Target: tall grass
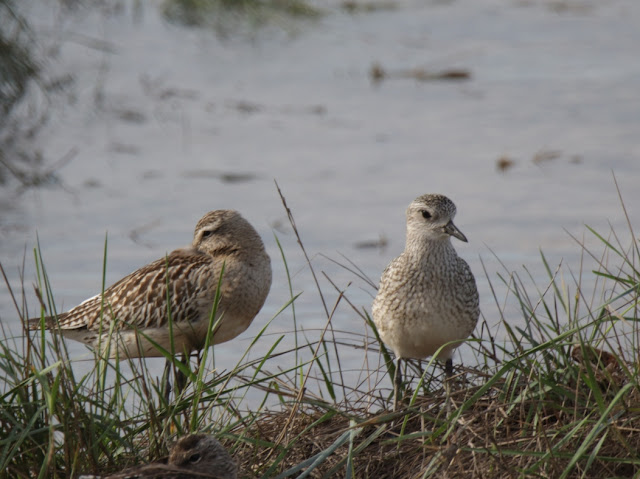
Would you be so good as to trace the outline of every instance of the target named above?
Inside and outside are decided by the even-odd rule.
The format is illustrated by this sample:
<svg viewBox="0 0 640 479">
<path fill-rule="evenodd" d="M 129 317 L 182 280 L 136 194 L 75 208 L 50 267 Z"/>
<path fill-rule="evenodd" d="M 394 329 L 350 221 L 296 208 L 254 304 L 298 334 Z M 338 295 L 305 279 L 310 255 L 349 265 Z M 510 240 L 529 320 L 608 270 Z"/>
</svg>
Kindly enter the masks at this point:
<svg viewBox="0 0 640 479">
<path fill-rule="evenodd" d="M 584 241 L 575 239 L 584 254 L 576 272 L 565 264 L 552 265 L 541 252 L 541 261 L 546 277 L 542 282 L 527 269 L 513 273 L 505 265 L 494 278 L 485 270 L 496 308 L 485 313 L 474 337 L 467 342 L 475 360 L 457 369 L 452 390 L 453 411 L 446 413 L 442 374 L 433 359 L 413 366 L 412 393 L 398 412 L 390 412 L 392 362 L 368 315 L 369 306 L 350 301 L 349 291 L 315 269 L 306 252 L 292 212 L 281 198 L 321 298 L 323 323 L 316 333 L 298 328 L 295 306 L 296 297 L 282 246 L 278 243 L 289 281 L 289 295 L 278 314 L 293 318 L 293 348 L 284 347 L 284 334 L 271 335 L 271 321 L 255 333 L 255 338 L 229 371 L 217 371 L 209 350 L 184 365 L 167 351 L 167 358 L 188 377 L 186 388 L 167 397 L 163 378 L 154 377 L 144 360 L 108 360 L 99 353 L 81 369 L 58 336 L 40 332 L 11 337 L 5 329 L 0 345 L 0 477 L 76 477 L 80 474 L 110 471 L 163 456 L 171 438 L 196 430 L 214 432 L 238 460 L 244 477 L 284 478 L 289 477 L 407 478 L 422 477 L 634 477 L 640 472 L 640 425 L 638 300 L 640 289 L 639 247 L 629 221 L 629 245 L 616 230 L 604 234 L 588 228 L 587 234 L 597 241 L 601 251 L 588 249 Z M 39 249 L 34 255 L 47 309 L 55 312 L 55 304 Z M 361 332 L 343 331 L 335 312 L 345 308 L 362 323 Z M 363 363 L 355 366 L 343 358 L 354 349 L 361 352 Z M 347 260 L 340 265 L 362 280 L 362 273 Z M 15 300 L 17 315 L 27 318 L 24 300 Z"/>
</svg>

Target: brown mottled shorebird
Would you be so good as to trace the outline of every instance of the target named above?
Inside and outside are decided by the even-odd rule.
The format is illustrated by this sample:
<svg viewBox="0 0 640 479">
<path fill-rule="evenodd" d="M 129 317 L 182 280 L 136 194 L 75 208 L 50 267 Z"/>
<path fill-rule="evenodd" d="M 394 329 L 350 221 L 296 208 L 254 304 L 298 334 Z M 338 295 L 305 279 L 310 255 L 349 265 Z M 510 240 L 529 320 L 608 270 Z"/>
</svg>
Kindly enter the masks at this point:
<svg viewBox="0 0 640 479">
<path fill-rule="evenodd" d="M 416 198 L 407 209 L 406 245 L 403 253 L 392 261 L 383 272 L 378 292 L 372 307 L 372 316 L 381 338 L 396 354 L 396 371 L 394 381 L 394 409 L 397 408 L 402 381 L 400 365 L 402 359 L 422 359 L 436 354 L 441 347 L 439 358 L 445 360 L 447 403 L 449 398 L 448 381 L 453 372 L 452 357 L 453 350 L 474 331 L 479 315 L 479 297 L 474 277 L 467 263 L 458 256 L 450 240 L 452 236 L 467 243 L 467 237 L 452 223 L 457 210 L 454 203 L 443 195 L 428 194 Z"/>
<path fill-rule="evenodd" d="M 270 289 L 272 277 L 270 259 L 257 232 L 238 212 L 231 210 L 216 210 L 205 214 L 196 225 L 193 242 L 189 248 L 175 250 L 166 256 L 135 271 L 109 287 L 103 293 L 88 299 L 76 307 L 55 317 L 44 317 L 44 327 L 61 333 L 64 337 L 83 342 L 114 357 L 125 355 L 129 357 L 163 357 L 152 341 L 172 352 L 169 316 L 172 324 L 174 352 L 186 355 L 204 347 L 209 332 L 217 289 L 220 283 L 220 299 L 216 312 L 217 325 L 210 344 L 218 344 L 234 338 L 247 329 L 263 305 Z M 29 329 L 40 329 L 42 322 L 40 317 L 29 320 Z"/>
<path fill-rule="evenodd" d="M 166 463 L 159 462 L 128 468 L 118 473 L 106 476 L 80 476 L 84 479 L 215 479 L 237 479 L 237 467 L 235 462 L 222 445 L 213 436 L 202 434 L 196 434 L 181 438 L 172 448 Z"/>
</svg>

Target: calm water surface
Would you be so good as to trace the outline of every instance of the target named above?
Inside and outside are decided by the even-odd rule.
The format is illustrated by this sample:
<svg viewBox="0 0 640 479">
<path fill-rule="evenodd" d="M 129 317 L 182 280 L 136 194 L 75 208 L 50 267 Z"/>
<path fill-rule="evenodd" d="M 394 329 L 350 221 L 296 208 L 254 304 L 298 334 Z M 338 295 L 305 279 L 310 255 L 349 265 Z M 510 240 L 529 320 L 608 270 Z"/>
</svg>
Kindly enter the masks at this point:
<svg viewBox="0 0 640 479">
<path fill-rule="evenodd" d="M 189 242 L 196 221 L 209 209 L 235 208 L 253 223 L 264 239 L 274 264 L 274 284 L 267 303 L 251 328 L 234 342 L 219 346 L 216 355 L 222 369 L 233 366 L 252 337 L 289 299 L 288 283 L 274 234 L 281 240 L 291 273 L 294 292 L 302 292 L 295 314 L 312 341 L 326 321 L 314 282 L 290 228 L 274 180 L 281 186 L 331 309 L 338 296 L 323 272 L 359 307 L 369 310 L 374 289 L 325 258 L 349 259 L 376 282 L 387 262 L 404 248 L 404 209 L 413 198 L 428 191 L 448 194 L 459 207 L 456 222 L 471 242 L 455 245 L 477 275 L 485 319 L 494 326 L 500 320 L 479 258 L 501 291 L 493 251 L 511 271 L 525 265 L 544 284 L 539 248 L 555 267 L 560 261 L 577 272 L 581 250 L 566 232 L 582 237 L 586 224 L 606 233 L 610 222 L 624 239 L 629 237 L 613 179 L 615 173 L 632 222 L 638 218 L 640 199 L 640 63 L 638 59 L 640 3 L 634 1 L 568 2 L 558 11 L 558 3 L 480 0 L 472 2 L 399 2 L 396 9 L 351 15 L 323 3 L 330 13 L 314 23 L 282 19 L 281 25 L 222 38 L 209 29 L 187 29 L 164 21 L 152 2 L 144 5 L 141 17 L 133 14 L 128 3 L 116 14 L 84 9 L 72 13 L 37 4 L 24 7 L 54 73 L 72 75 L 75 83 L 49 106 L 51 118 L 34 141 L 50 165 L 73 149 L 78 153 L 56 172 L 61 184 L 19 192 L 15 184 L 1 187 L 0 261 L 17 291 L 26 249 L 24 279 L 30 314 L 38 315 L 38 304 L 30 285 L 36 280 L 32 251 L 38 237 L 59 310 L 69 309 L 101 289 L 104 239 L 108 235 L 108 283 Z M 393 74 L 417 68 L 428 70 L 467 69 L 473 75 L 469 81 L 419 81 L 398 75 L 373 84 L 368 73 L 375 62 Z M 363 322 L 343 301 L 334 318 L 335 329 L 365 334 Z M 19 323 L 5 286 L 0 288 L 0 322 L 19 335 Z M 291 332 L 293 321 L 290 309 L 273 321 L 271 333 Z M 358 243 L 375 241 L 386 238 L 387 248 L 357 248 Z M 351 368 L 360 368 L 363 352 L 353 349 Z M 513 159 L 513 167 L 499 172 L 498 158 Z M 70 345 L 73 354 L 87 355 L 83 345 Z M 513 322 L 523 321 L 514 308 Z"/>
</svg>

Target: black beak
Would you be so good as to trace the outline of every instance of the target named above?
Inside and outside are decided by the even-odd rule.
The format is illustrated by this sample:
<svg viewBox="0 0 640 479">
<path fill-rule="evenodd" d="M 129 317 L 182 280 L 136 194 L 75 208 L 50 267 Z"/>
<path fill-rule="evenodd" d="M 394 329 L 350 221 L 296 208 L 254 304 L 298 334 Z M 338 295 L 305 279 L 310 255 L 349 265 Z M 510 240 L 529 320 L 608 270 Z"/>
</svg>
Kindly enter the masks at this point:
<svg viewBox="0 0 640 479">
<path fill-rule="evenodd" d="M 468 242 L 468 241 L 465 235 L 456 227 L 452 221 L 449 221 L 443 228 L 444 232 L 450 235 L 455 237 L 460 240 L 464 242 Z"/>
</svg>

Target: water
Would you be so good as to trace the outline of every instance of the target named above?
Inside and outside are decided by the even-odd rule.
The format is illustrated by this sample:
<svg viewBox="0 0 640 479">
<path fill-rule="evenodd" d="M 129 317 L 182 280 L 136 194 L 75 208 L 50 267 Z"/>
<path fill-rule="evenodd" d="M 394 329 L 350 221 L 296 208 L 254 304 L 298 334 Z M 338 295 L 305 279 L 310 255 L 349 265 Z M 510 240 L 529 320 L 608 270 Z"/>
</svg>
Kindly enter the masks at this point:
<svg viewBox="0 0 640 479">
<path fill-rule="evenodd" d="M 329 14 L 314 22 L 283 19 L 280 25 L 221 38 L 210 30 L 188 29 L 164 22 L 154 4 L 145 4 L 141 15 L 133 14 L 133 2 L 122 2 L 123 10 L 107 11 L 84 7 L 61 13 L 56 4 L 23 6 L 55 73 L 74 75 L 74 85 L 50 105 L 51 118 L 34 140 L 50 166 L 74 151 L 54 172 L 61 183 L 24 191 L 11 184 L 3 187 L 0 217 L 0 260 L 13 287 L 18 290 L 24 253 L 27 302 L 32 315 L 38 315 L 38 303 L 29 285 L 35 280 L 32 252 L 38 236 L 59 310 L 69 309 L 101 289 L 104 239 L 108 233 L 108 283 L 190 241 L 195 222 L 209 209 L 237 208 L 260 231 L 274 264 L 274 287 L 260 315 L 246 334 L 216 350 L 221 368 L 231 367 L 253 336 L 289 299 L 288 283 L 273 233 L 281 240 L 291 272 L 294 292 L 303 292 L 297 303 L 298 324 L 308 330 L 322 329 L 326 318 L 312 277 L 289 226 L 274 180 L 282 189 L 319 278 L 330 310 L 339 296 L 321 272 L 347 291 L 355 307 L 370 309 L 373 289 L 321 255 L 343 261 L 343 254 L 376 282 L 387 262 L 404 248 L 404 209 L 414 197 L 427 192 L 446 193 L 458 206 L 457 224 L 471 242 L 455 245 L 477 276 L 485 319 L 494 326 L 500 320 L 479 260 L 483 259 L 493 282 L 501 268 L 492 251 L 513 271 L 525 263 L 540 281 L 545 282 L 538 249 L 544 250 L 553 266 L 561 262 L 578 271 L 581 250 L 566 232 L 582 237 L 586 223 L 606 233 L 610 222 L 624 239 L 627 226 L 613 179 L 615 174 L 632 221 L 638 217 L 640 166 L 640 113 L 637 15 L 640 5 L 632 0 L 556 3 L 491 1 L 426 3 L 418 0 L 398 3 L 396 9 L 350 15 L 327 3 Z M 368 73 L 375 62 L 389 70 L 465 68 L 473 75 L 469 81 L 422 82 L 408 78 L 391 78 L 373 84 Z M 364 335 L 362 320 L 342 302 L 334 319 L 334 328 Z M 19 322 L 5 287 L 0 288 L 0 321 L 17 335 Z M 289 332 L 294 328 L 290 311 L 275 319 L 270 332 Z M 386 249 L 355 247 L 359 242 L 375 242 L 381 235 L 389 241 Z M 363 352 L 353 349 L 350 368 L 360 368 Z M 513 159 L 513 167 L 501 172 L 496 166 L 500 157 Z M 84 346 L 72 345 L 73 354 L 86 355 Z"/>
</svg>

